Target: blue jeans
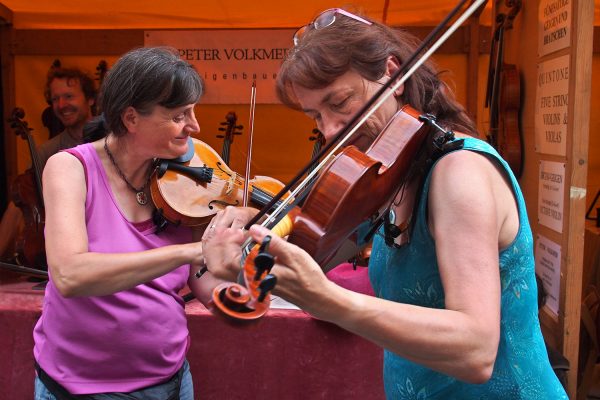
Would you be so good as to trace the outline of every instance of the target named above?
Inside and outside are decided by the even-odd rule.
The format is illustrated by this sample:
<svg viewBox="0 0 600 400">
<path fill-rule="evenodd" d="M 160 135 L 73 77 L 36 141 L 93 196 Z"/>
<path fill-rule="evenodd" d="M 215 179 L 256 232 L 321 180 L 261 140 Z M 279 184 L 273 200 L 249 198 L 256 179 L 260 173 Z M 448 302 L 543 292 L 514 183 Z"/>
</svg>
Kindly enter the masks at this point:
<svg viewBox="0 0 600 400">
<path fill-rule="evenodd" d="M 186 359 L 183 366 L 183 374 L 180 387 L 180 400 L 194 400 L 194 393 L 192 377 L 188 361 Z M 50 392 L 36 375 L 34 391 L 35 395 L 34 400 L 57 400 L 55 396 Z M 164 398 L 163 392 L 160 387 L 155 387 L 141 391 L 131 392 L 132 396 L 137 395 L 141 396 L 140 399 L 145 398 L 154 398 L 159 399 Z M 104 394 L 103 399 L 111 399 L 110 394 Z"/>
</svg>

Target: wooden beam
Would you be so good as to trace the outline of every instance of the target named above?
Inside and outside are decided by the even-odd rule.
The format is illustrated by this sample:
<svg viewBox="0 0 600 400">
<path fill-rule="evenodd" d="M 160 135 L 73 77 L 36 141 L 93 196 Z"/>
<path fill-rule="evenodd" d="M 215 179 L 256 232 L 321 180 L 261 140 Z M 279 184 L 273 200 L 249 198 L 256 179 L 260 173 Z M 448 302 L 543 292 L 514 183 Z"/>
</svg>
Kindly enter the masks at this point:
<svg viewBox="0 0 600 400">
<path fill-rule="evenodd" d="M 466 108 L 467 112 L 477 127 L 478 119 L 478 108 L 479 98 L 478 94 L 479 72 L 479 59 L 481 52 L 481 35 L 480 14 L 484 7 L 480 7 L 478 11 L 469 18 L 468 31 L 468 59 L 467 68 L 468 78 L 466 82 Z"/>
<path fill-rule="evenodd" d="M 572 3 L 572 31 L 571 36 L 568 120 L 568 137 L 572 138 L 567 144 L 567 164 L 565 182 L 565 217 L 564 222 L 566 229 L 563 235 L 563 253 L 566 248 L 566 256 L 563 256 L 564 265 L 560 273 L 564 275 L 564 301 L 563 354 L 570 362 L 569 378 L 568 378 L 570 398 L 576 398 L 581 303 L 585 223 L 585 192 L 587 185 L 588 151 L 591 95 L 594 4 L 587 0 L 578 0 Z"/>
<path fill-rule="evenodd" d="M 87 30 L 82 30 L 16 30 L 11 50 L 13 55 L 120 55 L 136 47 L 144 46 L 144 30 L 97 30 L 93 29 Z"/>
<path fill-rule="evenodd" d="M 462 26 L 451 36 L 447 40 L 438 50 L 437 53 L 442 54 L 469 54 L 471 47 L 471 26 Z M 478 43 L 473 47 L 479 49 L 479 54 L 485 54 L 489 53 L 490 47 L 490 42 L 491 28 L 486 26 L 480 26 L 479 29 Z M 407 27 L 406 30 L 421 39 L 423 39 L 431 32 L 434 27 Z"/>
<path fill-rule="evenodd" d="M 144 42 L 144 30 L 104 30 L 100 29 L 64 30 L 59 29 L 55 30 L 15 30 L 14 40 L 11 46 L 12 55 L 120 55 L 133 48 L 142 46 Z M 461 28 L 443 44 L 437 52 L 443 54 L 468 54 L 471 48 L 470 27 L 465 26 Z M 490 44 L 490 27 L 480 26 L 478 44 L 474 47 L 479 49 L 479 53 L 488 53 Z M 408 27 L 407 30 L 418 37 L 423 38 L 431 31 L 433 27 Z"/>
<path fill-rule="evenodd" d="M 16 137 L 9 125 L 7 118 L 14 107 L 15 95 L 14 57 L 10 53 L 9 45 L 12 41 L 14 31 L 11 25 L 0 26 L 0 51 L 2 90 L 2 103 L 3 107 L 1 124 L 2 124 L 4 165 L 6 173 L 6 182 L 2 182 L 6 185 L 7 192 L 11 181 L 17 176 L 16 147 Z"/>
<path fill-rule="evenodd" d="M 4 5 L 4 4 L 0 3 L 0 25 L 12 25 L 13 19 L 13 11 Z"/>
</svg>

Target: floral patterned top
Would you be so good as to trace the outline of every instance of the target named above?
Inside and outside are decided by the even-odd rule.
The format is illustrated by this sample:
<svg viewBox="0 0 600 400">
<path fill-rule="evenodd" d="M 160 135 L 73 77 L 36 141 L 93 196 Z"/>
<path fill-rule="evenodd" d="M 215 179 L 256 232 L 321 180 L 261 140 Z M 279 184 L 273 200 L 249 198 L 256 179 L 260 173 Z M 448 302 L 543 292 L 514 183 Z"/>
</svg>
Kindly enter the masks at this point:
<svg viewBox="0 0 600 400">
<path fill-rule="evenodd" d="M 384 355 L 384 382 L 387 399 L 568 399 L 549 362 L 538 319 L 537 292 L 534 268 L 533 241 L 523 196 L 517 182 L 508 165 L 490 145 L 483 141 L 473 138 L 466 138 L 462 152 L 468 150 L 482 153 L 501 166 L 510 178 L 518 205 L 520 226 L 515 240 L 506 248 L 500 251 L 501 307 L 501 333 L 498 351 L 491 380 L 483 384 L 470 384 L 414 363 L 388 351 Z M 445 308 L 444 292 L 439 273 L 434 242 L 427 225 L 427 202 L 431 172 L 425 181 L 416 212 L 416 218 L 410 243 L 400 248 L 387 247 L 381 234 L 375 236 L 369 267 L 370 279 L 377 296 L 388 300 L 432 308 Z"/>
</svg>

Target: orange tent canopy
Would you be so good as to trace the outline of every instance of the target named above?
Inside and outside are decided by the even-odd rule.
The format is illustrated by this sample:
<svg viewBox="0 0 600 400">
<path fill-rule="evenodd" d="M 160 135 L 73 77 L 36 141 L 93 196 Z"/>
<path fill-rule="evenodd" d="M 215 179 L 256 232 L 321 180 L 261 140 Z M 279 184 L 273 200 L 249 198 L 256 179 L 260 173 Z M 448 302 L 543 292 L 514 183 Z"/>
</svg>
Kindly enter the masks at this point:
<svg viewBox="0 0 600 400">
<path fill-rule="evenodd" d="M 298 1 L 264 0 L 259 2 L 247 1 L 215 0 L 208 1 L 188 0 L 166 1 L 160 0 L 65 0 L 59 1 L 37 0 L 5 0 L 0 2 L 0 16 L 11 22 L 16 29 L 156 29 L 183 28 L 187 29 L 210 28 L 291 28 L 303 25 L 320 10 L 335 7 L 341 7 L 363 11 L 369 17 L 394 25 L 435 25 L 459 2 L 455 0 L 421 0 L 417 2 L 404 0 L 355 0 L 351 2 L 344 2 L 328 0 L 306 0 Z M 481 19 L 489 24 L 492 3 L 488 1 Z"/>
</svg>

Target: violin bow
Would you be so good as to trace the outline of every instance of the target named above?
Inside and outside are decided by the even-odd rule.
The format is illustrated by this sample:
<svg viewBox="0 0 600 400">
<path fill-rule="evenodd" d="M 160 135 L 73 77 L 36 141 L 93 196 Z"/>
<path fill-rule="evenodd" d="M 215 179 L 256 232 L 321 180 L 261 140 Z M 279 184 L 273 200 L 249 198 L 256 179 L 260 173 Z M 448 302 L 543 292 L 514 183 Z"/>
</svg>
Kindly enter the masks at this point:
<svg viewBox="0 0 600 400">
<path fill-rule="evenodd" d="M 254 80 L 252 84 L 251 91 L 250 107 L 249 126 L 248 151 L 246 163 L 245 177 L 245 181 L 243 197 L 242 202 L 243 207 L 247 207 L 248 203 L 248 199 L 250 176 L 252 153 L 253 140 L 254 122 L 254 114 L 256 106 L 256 81 Z"/>
<path fill-rule="evenodd" d="M 276 203 L 281 200 L 279 206 L 262 222 L 261 226 L 266 226 L 280 219 L 280 214 L 284 213 L 292 202 L 303 197 L 300 193 L 313 181 L 313 177 L 325 166 L 336 151 L 342 147 L 367 120 L 399 87 L 405 83 L 408 79 L 468 18 L 488 0 L 472 0 L 468 7 L 428 49 L 417 61 L 417 58 L 459 12 L 469 0 L 462 0 L 426 38 L 411 56 L 403 63 L 399 69 L 375 94 L 335 136 L 320 152 L 313 161 L 309 162 L 296 176 L 289 181 L 283 189 L 246 224 L 245 229 L 256 223 L 271 210 Z M 283 194 L 290 193 L 287 198 L 282 200 Z M 304 175 L 306 177 L 297 185 Z M 291 188 L 296 185 L 293 191 Z M 314 166 L 317 161 L 318 165 Z"/>
</svg>

